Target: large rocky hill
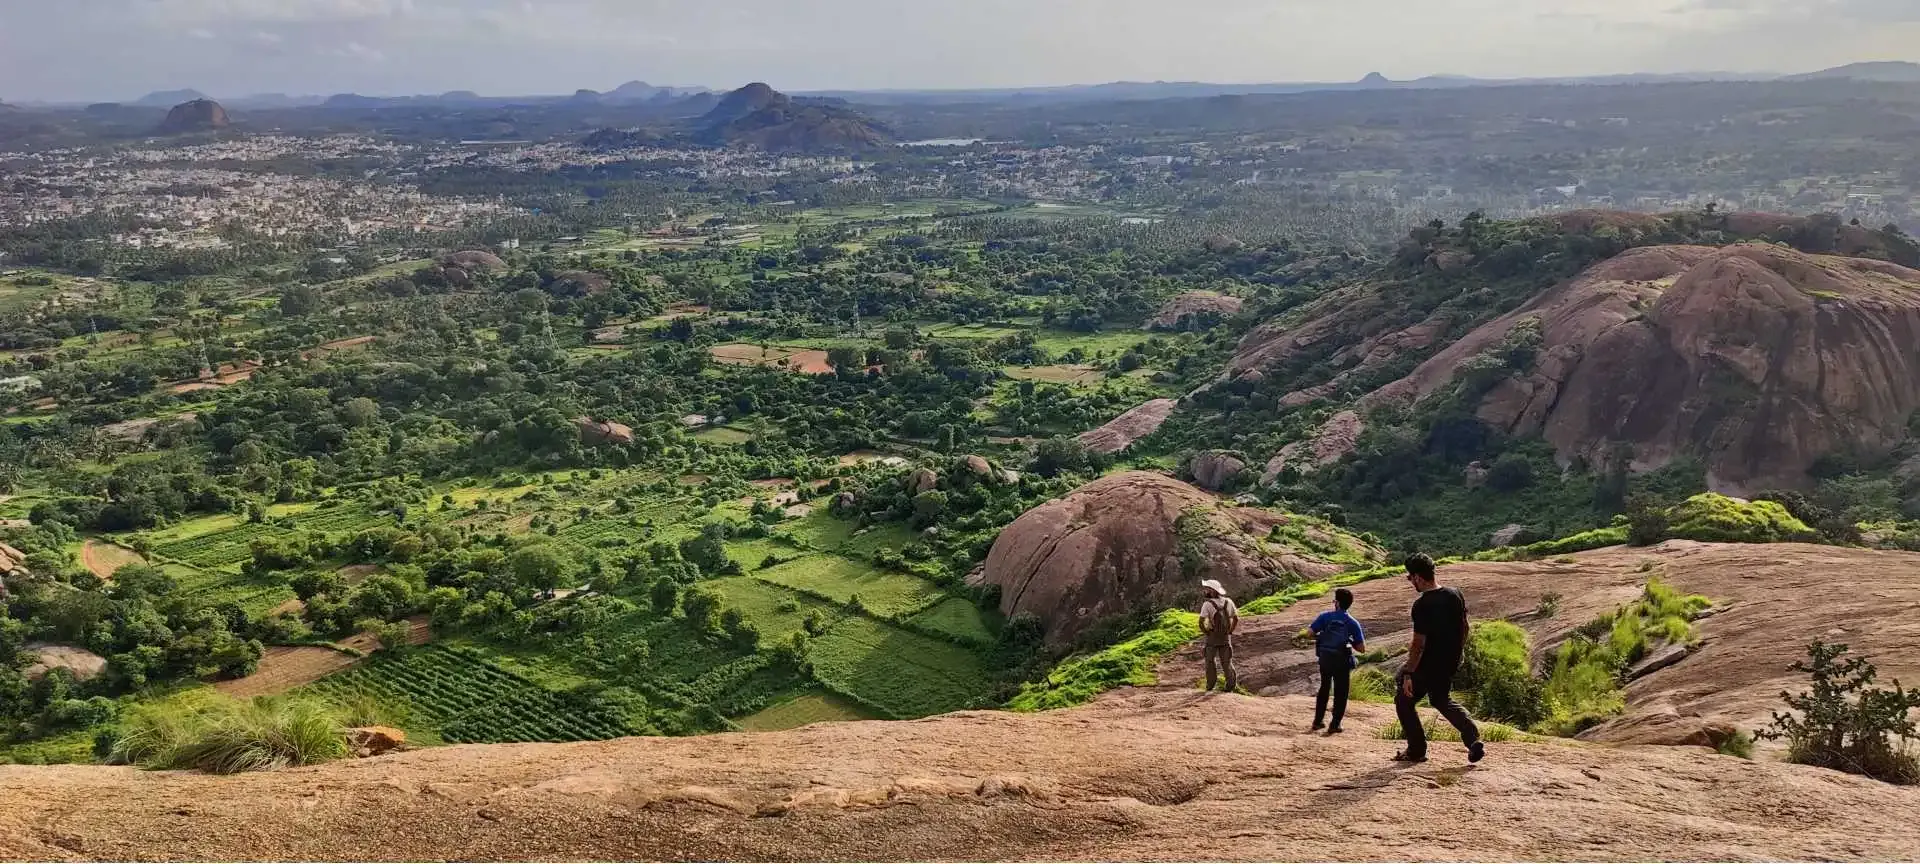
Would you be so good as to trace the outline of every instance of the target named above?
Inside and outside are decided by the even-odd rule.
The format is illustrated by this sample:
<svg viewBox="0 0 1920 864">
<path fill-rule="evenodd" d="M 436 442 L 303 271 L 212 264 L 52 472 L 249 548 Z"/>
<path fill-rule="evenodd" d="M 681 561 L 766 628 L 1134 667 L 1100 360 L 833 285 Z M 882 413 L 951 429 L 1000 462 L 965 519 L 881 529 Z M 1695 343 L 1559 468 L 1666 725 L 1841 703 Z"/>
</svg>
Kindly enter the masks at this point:
<svg viewBox="0 0 1920 864">
<path fill-rule="evenodd" d="M 1687 485 L 1738 495 L 1813 488 L 1821 478 L 1852 470 L 1886 468 L 1920 450 L 1909 426 L 1920 399 L 1920 246 L 1897 230 L 1848 225 L 1831 216 L 1696 213 L 1661 215 L 1582 211 L 1517 222 L 1466 221 L 1414 230 L 1393 260 L 1330 279 L 1302 306 L 1259 306 L 1218 382 L 1193 392 L 1169 422 L 1190 449 L 1233 448 L 1264 464 L 1261 479 L 1287 497 L 1378 508 L 1484 479 L 1485 463 L 1543 441 L 1561 479 L 1682 469 Z M 1355 523 L 1405 540 L 1408 524 Z M 1345 474 L 1327 483 L 1311 479 L 1334 465 Z M 1568 534 L 1594 513 L 1553 525 Z M 1536 518 L 1515 510 L 1498 515 L 1506 522 Z M 1481 501 L 1490 520 L 1497 502 Z"/>
<path fill-rule="evenodd" d="M 771 152 L 862 152 L 891 146 L 891 136 L 873 121 L 841 103 L 828 100 L 797 100 L 760 83 L 751 84 L 725 95 L 702 119 L 695 138 L 712 145 L 750 147 Z"/>
</svg>

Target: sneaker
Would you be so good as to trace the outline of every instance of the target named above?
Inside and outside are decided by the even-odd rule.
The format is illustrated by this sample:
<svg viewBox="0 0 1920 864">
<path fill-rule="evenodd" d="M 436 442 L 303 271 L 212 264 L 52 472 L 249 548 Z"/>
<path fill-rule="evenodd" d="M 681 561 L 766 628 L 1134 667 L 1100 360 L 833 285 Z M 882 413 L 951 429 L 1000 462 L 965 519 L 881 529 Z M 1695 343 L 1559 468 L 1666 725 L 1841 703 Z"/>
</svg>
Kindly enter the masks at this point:
<svg viewBox="0 0 1920 864">
<path fill-rule="evenodd" d="M 1324 723 L 1316 722 L 1310 726 L 1309 732 L 1318 732 L 1325 728 Z"/>
<path fill-rule="evenodd" d="M 1485 755 L 1485 749 L 1484 742 L 1480 741 L 1476 741 L 1468 747 L 1468 758 L 1470 763 L 1477 763 L 1483 759 Z"/>
<path fill-rule="evenodd" d="M 1331 726 L 1326 731 L 1326 735 L 1330 736 L 1339 734 L 1343 731 L 1341 727 L 1337 726 Z"/>
<path fill-rule="evenodd" d="M 1427 757 L 1424 755 L 1413 756 L 1403 751 L 1395 754 L 1392 761 L 1408 763 L 1423 763 L 1427 761 Z"/>
</svg>

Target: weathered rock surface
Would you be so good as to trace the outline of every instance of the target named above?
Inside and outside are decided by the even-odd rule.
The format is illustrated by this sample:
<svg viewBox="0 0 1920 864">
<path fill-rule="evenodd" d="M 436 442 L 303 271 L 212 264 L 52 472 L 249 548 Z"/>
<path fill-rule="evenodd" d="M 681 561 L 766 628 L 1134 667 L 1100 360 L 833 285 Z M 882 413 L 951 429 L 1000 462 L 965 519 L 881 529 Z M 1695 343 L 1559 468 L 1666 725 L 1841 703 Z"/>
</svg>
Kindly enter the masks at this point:
<svg viewBox="0 0 1920 864">
<path fill-rule="evenodd" d="M 1030 612 L 1043 622 L 1049 643 L 1062 644 L 1102 619 L 1136 610 L 1156 610 L 1182 604 L 1196 595 L 1200 579 L 1219 579 L 1234 596 L 1244 597 L 1294 578 L 1320 578 L 1342 569 L 1296 550 L 1263 543 L 1273 527 L 1290 520 L 1285 514 L 1230 505 L 1193 486 L 1159 473 L 1134 471 L 1108 475 L 1025 513 L 1002 531 L 986 558 L 985 582 L 1001 587 L 1001 611 L 1009 616 Z"/>
<path fill-rule="evenodd" d="M 493 253 L 482 250 L 466 250 L 450 253 L 435 260 L 442 267 L 456 268 L 472 272 L 497 272 L 505 270 L 507 266 L 505 261 Z"/>
<path fill-rule="evenodd" d="M 1112 454 L 1124 450 L 1137 440 L 1151 434 L 1161 426 L 1177 407 L 1177 401 L 1170 399 L 1157 399 L 1139 405 L 1100 427 L 1081 434 L 1078 439 L 1090 452 L 1101 454 Z"/>
<path fill-rule="evenodd" d="M 967 455 L 961 461 L 961 465 L 969 473 L 980 479 L 994 479 L 994 473 L 991 463 L 984 457 L 977 455 Z"/>
<path fill-rule="evenodd" d="M 399 750 L 405 747 L 407 737 L 404 731 L 396 728 L 381 726 L 372 726 L 348 729 L 348 740 L 356 755 L 362 758 L 380 755 Z"/>
<path fill-rule="evenodd" d="M 1210 291 L 1192 291 L 1180 294 L 1170 299 L 1142 327 L 1148 330 L 1175 330 L 1192 329 L 1207 320 L 1216 320 L 1238 314 L 1244 302 L 1239 298 Z"/>
<path fill-rule="evenodd" d="M 588 417 L 579 417 L 575 421 L 579 428 L 582 442 L 590 445 L 631 444 L 634 439 L 634 432 L 630 426 L 606 420 L 598 420 Z"/>
<path fill-rule="evenodd" d="M 226 128 L 231 124 L 224 108 L 217 102 L 207 99 L 197 99 L 176 105 L 169 112 L 157 129 L 157 134 L 168 135 L 209 131 Z"/>
<path fill-rule="evenodd" d="M 918 469 L 911 474 L 908 480 L 908 488 L 911 494 L 919 494 L 934 490 L 938 484 L 938 475 L 930 469 L 922 467 Z"/>
<path fill-rule="evenodd" d="M 1705 460 L 1713 489 L 1733 494 L 1806 484 L 1806 470 L 1822 455 L 1839 452 L 1884 453 L 1905 437 L 1907 420 L 1920 405 L 1920 272 L 1880 261 L 1805 254 L 1778 246 L 1743 244 L 1719 249 L 1683 246 L 1648 247 L 1625 252 L 1460 339 L 1370 399 L 1418 400 L 1450 386 L 1463 363 L 1498 345 L 1521 322 L 1536 322 L 1543 341 L 1531 370 L 1493 386 L 1478 409 L 1481 420 L 1510 435 L 1543 435 L 1563 458 L 1606 464 L 1618 442 L 1630 446 L 1633 470 L 1652 470 L 1688 454 Z"/>
<path fill-rule="evenodd" d="M 1492 533 L 1489 538 L 1489 543 L 1492 548 L 1500 548 L 1514 545 L 1525 540 L 1530 531 L 1529 526 L 1518 524 L 1508 524 Z"/>
<path fill-rule="evenodd" d="M 26 678 L 31 681 L 39 679 L 55 668 L 68 670 L 78 681 L 90 680 L 106 670 L 108 662 L 105 658 L 83 648 L 72 646 L 41 643 L 31 643 L 21 647 L 22 653 L 32 657 L 33 661 L 22 671 Z"/>
<path fill-rule="evenodd" d="M 1300 471 L 1309 471 L 1332 464 L 1353 451 L 1365 429 L 1365 423 L 1357 411 L 1349 410 L 1336 414 L 1325 423 L 1311 441 L 1295 442 L 1284 447 L 1264 465 L 1261 482 L 1266 485 L 1274 482 L 1289 465 Z"/>
<path fill-rule="evenodd" d="M 1246 462 L 1234 454 L 1223 451 L 1205 451 L 1194 456 L 1188 467 L 1196 485 L 1204 489 L 1216 492 L 1223 491 L 1232 485 L 1247 468 Z"/>
<path fill-rule="evenodd" d="M 1676 723 L 1664 714 L 1700 718 L 1700 729 L 1718 723 L 1745 730 L 1764 728 L 1782 704 L 1779 693 L 1807 690 L 1809 677 L 1790 668 L 1814 637 L 1847 642 L 1854 654 L 1874 660 L 1881 680 L 1920 681 L 1920 587 L 1920 554 L 1797 544 L 1743 545 L 1669 541 L 1654 547 L 1601 549 L 1552 560 L 1448 564 L 1439 569 L 1440 582 L 1461 589 L 1475 622 L 1505 618 L 1529 631 L 1537 651 L 1559 644 L 1580 626 L 1637 599 L 1652 576 L 1685 593 L 1698 593 L 1719 604 L 1717 612 L 1695 620 L 1700 647 L 1682 662 L 1647 673 L 1625 685 L 1627 712 L 1580 737 L 1606 743 L 1684 740 L 1694 733 L 1647 730 Z M 1241 685 L 1252 691 L 1278 685 L 1284 693 L 1311 695 L 1317 687 L 1317 665 L 1311 649 L 1296 647 L 1292 637 L 1325 606 L 1306 602 L 1272 615 L 1244 617 L 1235 642 Z M 1393 653 L 1410 641 L 1408 610 L 1413 596 L 1403 579 L 1384 578 L 1356 584 L 1353 612 L 1366 629 L 1369 648 Z M 1160 666 L 1158 676 L 1164 687 L 1188 686 L 1201 673 L 1198 646 L 1187 646 Z M 1560 594 L 1558 613 L 1545 619 L 1534 613 L 1543 594 Z M 1761 742 L 1755 746 L 1765 755 L 1780 745 Z"/>
<path fill-rule="evenodd" d="M 1479 766 L 1467 766 L 1458 744 L 1435 743 L 1431 764 L 1401 767 L 1389 761 L 1397 745 L 1372 734 L 1392 718 L 1387 706 L 1355 704 L 1340 737 L 1307 737 L 1311 699 L 1136 691 L 1067 711 L 1027 714 L 969 712 L 913 722 L 820 723 L 790 732 L 552 744 L 444 746 L 273 773 L 220 776 L 99 766 L 0 766 L 0 858 L 12 860 L 722 860 L 1909 860 L 1920 847 L 1920 791 L 1812 768 L 1740 760 L 1689 749 L 1498 743 Z"/>
</svg>

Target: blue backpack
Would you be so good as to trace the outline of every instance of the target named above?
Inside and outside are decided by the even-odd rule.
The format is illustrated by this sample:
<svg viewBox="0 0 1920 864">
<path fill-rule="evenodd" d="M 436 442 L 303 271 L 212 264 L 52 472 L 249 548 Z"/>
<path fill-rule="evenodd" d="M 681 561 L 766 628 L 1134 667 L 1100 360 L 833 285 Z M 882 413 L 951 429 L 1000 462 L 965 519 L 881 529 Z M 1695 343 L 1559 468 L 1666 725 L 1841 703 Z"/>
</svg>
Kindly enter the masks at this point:
<svg viewBox="0 0 1920 864">
<path fill-rule="evenodd" d="M 1343 612 L 1330 617 L 1321 631 L 1317 634 L 1316 643 L 1317 653 L 1322 656 L 1330 656 L 1349 653 L 1349 647 L 1354 635 L 1353 619 L 1347 614 Z"/>
</svg>

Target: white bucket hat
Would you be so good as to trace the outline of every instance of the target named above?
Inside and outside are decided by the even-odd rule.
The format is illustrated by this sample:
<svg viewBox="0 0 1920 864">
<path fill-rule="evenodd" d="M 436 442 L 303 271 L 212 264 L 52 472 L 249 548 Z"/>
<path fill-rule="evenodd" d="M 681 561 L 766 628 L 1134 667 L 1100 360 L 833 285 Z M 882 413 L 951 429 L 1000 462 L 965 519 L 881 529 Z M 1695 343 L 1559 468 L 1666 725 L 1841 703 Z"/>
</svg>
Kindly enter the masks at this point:
<svg viewBox="0 0 1920 864">
<path fill-rule="evenodd" d="M 1217 580 L 1208 579 L 1201 582 L 1202 588 L 1210 590 L 1223 596 L 1227 593 L 1221 583 Z"/>
</svg>

